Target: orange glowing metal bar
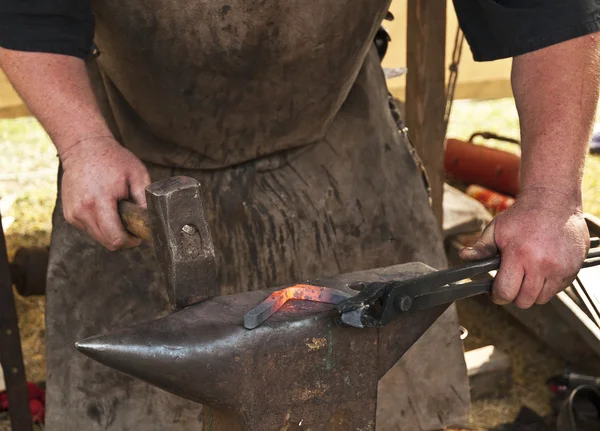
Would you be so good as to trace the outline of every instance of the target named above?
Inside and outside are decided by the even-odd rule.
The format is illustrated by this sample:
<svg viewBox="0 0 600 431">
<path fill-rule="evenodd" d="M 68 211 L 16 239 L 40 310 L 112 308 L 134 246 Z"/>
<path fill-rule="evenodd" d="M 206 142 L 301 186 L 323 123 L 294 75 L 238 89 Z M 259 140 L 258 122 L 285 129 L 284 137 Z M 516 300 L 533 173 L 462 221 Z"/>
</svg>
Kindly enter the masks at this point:
<svg viewBox="0 0 600 431">
<path fill-rule="evenodd" d="M 337 304 L 343 300 L 349 298 L 351 294 L 336 289 L 305 284 L 298 284 L 273 292 L 270 296 L 255 308 L 249 311 L 244 317 L 244 326 L 248 329 L 254 329 L 271 316 L 285 304 L 289 300 L 305 300 L 333 304 Z"/>
</svg>

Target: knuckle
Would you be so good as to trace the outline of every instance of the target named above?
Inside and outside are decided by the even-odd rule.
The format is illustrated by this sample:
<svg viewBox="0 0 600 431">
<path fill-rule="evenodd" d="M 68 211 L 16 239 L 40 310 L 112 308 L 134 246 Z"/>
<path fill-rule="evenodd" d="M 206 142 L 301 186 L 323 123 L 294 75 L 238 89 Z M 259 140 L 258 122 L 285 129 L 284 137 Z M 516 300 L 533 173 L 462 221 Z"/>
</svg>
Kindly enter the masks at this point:
<svg viewBox="0 0 600 431">
<path fill-rule="evenodd" d="M 127 181 L 127 175 L 125 171 L 119 171 L 114 177 L 114 182 L 118 184 L 120 184 L 126 181 Z"/>
<path fill-rule="evenodd" d="M 528 261 L 537 262 L 543 258 L 543 255 L 540 250 L 528 242 L 525 242 L 521 244 L 520 243 L 516 251 L 520 258 L 525 259 Z"/>
<path fill-rule="evenodd" d="M 85 198 L 80 201 L 76 208 L 76 211 L 86 212 L 90 212 L 94 210 L 96 206 L 96 202 L 95 199 L 91 198 Z"/>
<path fill-rule="evenodd" d="M 84 220 L 81 216 L 81 211 L 79 211 L 75 208 L 73 209 L 65 210 L 63 214 L 66 221 L 70 224 L 74 226 L 79 227 L 83 226 L 85 224 Z"/>
<path fill-rule="evenodd" d="M 65 210 L 63 213 L 65 219 L 69 224 L 73 224 L 77 221 L 76 220 L 74 217 L 74 213 L 70 211 Z"/>
<path fill-rule="evenodd" d="M 564 265 L 561 261 L 555 254 L 551 255 L 545 255 L 540 257 L 539 264 L 541 267 L 550 271 L 553 270 L 561 270 L 561 269 Z"/>
<path fill-rule="evenodd" d="M 562 264 L 555 254 L 547 253 L 532 247 L 526 247 L 520 254 L 522 259 L 526 262 L 530 270 L 536 272 L 546 274 L 553 272 Z"/>
<path fill-rule="evenodd" d="M 495 240 L 498 247 L 502 250 L 508 249 L 509 248 L 510 240 L 500 233 L 496 233 L 496 237 Z"/>
</svg>

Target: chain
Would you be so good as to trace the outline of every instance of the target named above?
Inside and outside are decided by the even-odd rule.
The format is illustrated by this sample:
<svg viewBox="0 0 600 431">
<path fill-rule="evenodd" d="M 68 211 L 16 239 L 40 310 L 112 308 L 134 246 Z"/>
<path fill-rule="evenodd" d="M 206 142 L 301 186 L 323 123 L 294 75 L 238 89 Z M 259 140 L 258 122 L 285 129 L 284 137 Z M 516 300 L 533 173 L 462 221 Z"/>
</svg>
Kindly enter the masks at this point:
<svg viewBox="0 0 600 431">
<path fill-rule="evenodd" d="M 447 130 L 455 94 L 458 77 L 458 70 L 464 42 L 464 35 L 460 27 L 457 27 L 454 44 L 454 47 L 452 57 L 452 61 L 449 66 L 450 73 L 446 93 L 446 100 L 444 120 L 444 130 Z"/>
</svg>

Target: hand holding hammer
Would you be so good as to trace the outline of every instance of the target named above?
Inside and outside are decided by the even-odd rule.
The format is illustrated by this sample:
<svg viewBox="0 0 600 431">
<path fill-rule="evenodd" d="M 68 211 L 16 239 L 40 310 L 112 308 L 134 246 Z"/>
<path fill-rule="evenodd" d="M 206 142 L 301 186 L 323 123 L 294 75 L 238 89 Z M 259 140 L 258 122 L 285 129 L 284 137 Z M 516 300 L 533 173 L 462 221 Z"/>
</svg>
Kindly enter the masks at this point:
<svg viewBox="0 0 600 431">
<path fill-rule="evenodd" d="M 153 242 L 157 260 L 166 279 L 168 295 L 173 308 L 178 309 L 203 301 L 219 294 L 219 288 L 216 277 L 215 253 L 202 202 L 199 182 L 192 178 L 180 176 L 168 178 L 149 185 L 146 189 L 147 210 L 128 201 L 120 201 L 118 207 L 120 217 L 126 229 L 135 236 Z"/>
</svg>

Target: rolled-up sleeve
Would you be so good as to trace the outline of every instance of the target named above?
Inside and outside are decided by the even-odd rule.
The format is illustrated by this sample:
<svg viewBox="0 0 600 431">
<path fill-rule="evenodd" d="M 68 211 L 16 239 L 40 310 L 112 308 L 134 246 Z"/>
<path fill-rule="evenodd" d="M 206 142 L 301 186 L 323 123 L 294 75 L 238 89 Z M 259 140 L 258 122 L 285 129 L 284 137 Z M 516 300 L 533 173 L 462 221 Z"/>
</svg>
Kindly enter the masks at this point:
<svg viewBox="0 0 600 431">
<path fill-rule="evenodd" d="M 92 46 L 94 30 L 94 21 L 91 9 L 90 0 L 0 0 L 0 46 L 7 49 L 22 51 L 52 53 L 68 55 L 83 58 L 89 54 Z"/>
<path fill-rule="evenodd" d="M 600 27 L 600 0 L 453 0 L 460 25 L 471 48 L 475 61 L 487 61 L 517 56 L 598 31 Z"/>
</svg>

